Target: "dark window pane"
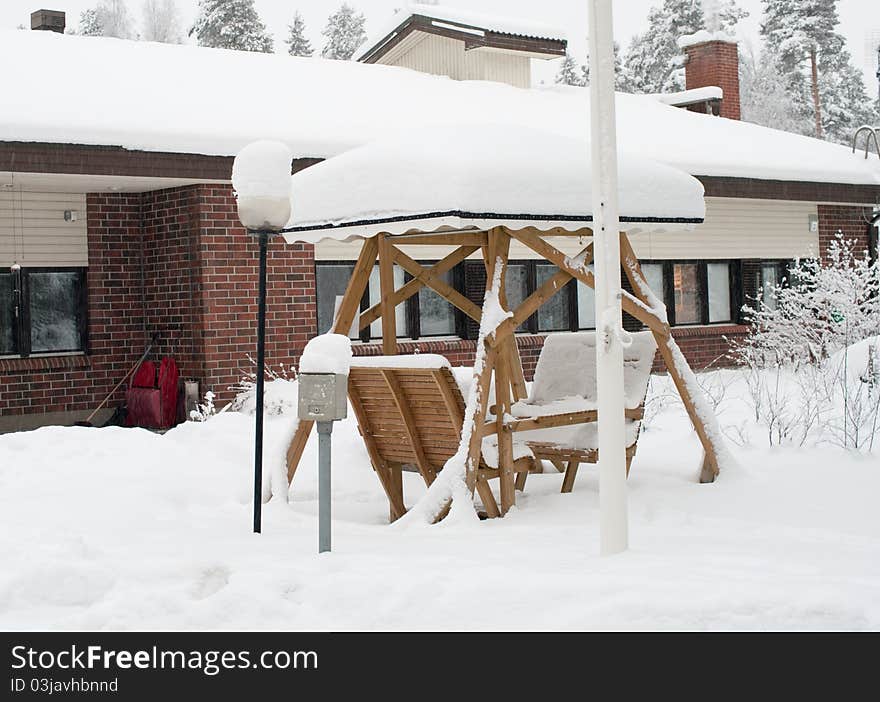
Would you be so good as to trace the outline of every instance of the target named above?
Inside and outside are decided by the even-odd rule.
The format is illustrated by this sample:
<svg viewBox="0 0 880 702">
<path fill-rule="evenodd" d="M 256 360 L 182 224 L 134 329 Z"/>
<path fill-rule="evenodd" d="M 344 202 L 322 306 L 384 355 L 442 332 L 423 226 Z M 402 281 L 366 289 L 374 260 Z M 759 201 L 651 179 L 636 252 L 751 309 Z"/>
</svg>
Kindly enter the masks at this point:
<svg viewBox="0 0 880 702">
<path fill-rule="evenodd" d="M 520 264 L 509 264 L 506 270 L 505 279 L 505 290 L 507 301 L 507 308 L 511 311 L 515 311 L 518 306 L 525 300 L 528 295 L 528 283 L 527 266 Z M 522 332 L 527 331 L 526 325 L 522 325 L 516 330 Z"/>
<path fill-rule="evenodd" d="M 79 315 L 80 288 L 82 277 L 79 272 L 48 272 L 44 273 L 30 272 L 28 276 L 30 311 L 31 353 L 71 351 L 81 350 L 83 346 L 80 332 Z"/>
<path fill-rule="evenodd" d="M 331 330 L 335 317 L 335 313 L 341 301 L 354 269 L 353 265 L 333 265 L 317 264 L 316 269 L 316 288 L 318 315 L 318 333 L 325 333 Z M 352 338 L 358 338 L 356 321 L 353 325 Z"/>
<path fill-rule="evenodd" d="M 708 263 L 707 268 L 708 289 L 709 323 L 731 321 L 730 288 L 729 264 L 725 263 Z"/>
<path fill-rule="evenodd" d="M 570 326 L 569 307 L 566 292 L 561 289 L 538 309 L 538 325 L 539 331 L 553 331 L 568 330 Z M 541 285 L 558 272 L 558 267 L 548 264 L 538 264 L 536 268 L 537 287 Z"/>
<path fill-rule="evenodd" d="M 5 355 L 14 353 L 14 305 L 13 296 L 14 288 L 12 275 L 8 273 L 0 273 L 0 355 Z"/>
<path fill-rule="evenodd" d="M 675 324 L 694 324 L 702 322 L 699 276 L 699 266 L 695 264 L 674 264 L 673 269 L 674 300 L 675 308 Z"/>
<path fill-rule="evenodd" d="M 423 286 L 418 293 L 420 328 L 420 335 L 428 336 L 455 335 L 455 315 L 453 306 L 447 302 L 444 298 L 429 288 Z M 453 285 L 452 271 L 442 274 L 441 279 L 448 284 Z M 425 264 L 427 268 L 433 264 Z"/>
</svg>

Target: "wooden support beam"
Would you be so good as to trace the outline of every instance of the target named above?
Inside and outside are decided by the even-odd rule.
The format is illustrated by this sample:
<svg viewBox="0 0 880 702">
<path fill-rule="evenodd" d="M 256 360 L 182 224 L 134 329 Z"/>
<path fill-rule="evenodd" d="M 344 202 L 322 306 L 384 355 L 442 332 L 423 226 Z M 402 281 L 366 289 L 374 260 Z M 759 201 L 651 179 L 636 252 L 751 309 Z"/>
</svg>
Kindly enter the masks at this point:
<svg viewBox="0 0 880 702">
<path fill-rule="evenodd" d="M 572 412 L 523 418 L 508 421 L 503 424 L 508 432 L 520 432 L 584 424 L 598 421 L 598 410 L 582 410 Z M 633 409 L 625 409 L 625 418 L 635 420 L 642 420 L 644 412 L 643 408 L 635 408 Z M 483 424 L 482 432 L 484 436 L 492 435 L 499 430 L 495 422 L 487 422 Z"/>
<path fill-rule="evenodd" d="M 590 287 L 595 288 L 594 276 L 582 265 L 574 265 L 572 259 L 541 238 L 532 227 L 517 231 L 512 231 L 511 235 L 525 245 L 561 269 Z M 656 334 L 669 335 L 668 325 L 646 306 L 638 302 L 629 295 L 623 294 L 621 301 L 623 311 L 638 319 Z M 496 333 L 493 345 L 497 345 L 503 337 L 500 330 Z M 512 332 L 505 329 L 505 334 Z"/>
<path fill-rule="evenodd" d="M 704 449 L 704 460 L 700 477 L 700 482 L 712 482 L 720 471 L 718 464 L 717 451 L 696 408 L 693 397 L 676 364 L 674 352 L 677 345 L 666 324 L 666 335 L 661 334 L 652 328 L 659 352 L 678 391 L 690 419 Z M 620 236 L 621 261 L 625 272 L 639 300 L 647 305 L 647 297 L 640 291 L 649 287 L 627 236 L 622 232 Z"/>
<path fill-rule="evenodd" d="M 505 366 L 511 390 L 512 403 L 526 398 L 528 394 L 520 356 L 515 337 L 512 333 L 501 343 L 500 352 L 505 361 Z M 504 310 L 509 309 L 506 291 L 506 278 L 511 238 L 508 230 L 503 227 L 493 231 L 496 238 L 496 255 L 503 259 L 504 267 L 499 295 L 499 300 Z"/>
<path fill-rule="evenodd" d="M 333 333 L 348 335 L 364 293 L 369 283 L 369 279 L 378 254 L 378 236 L 364 240 L 361 251 L 334 320 Z M 286 456 L 288 485 L 290 485 L 297 469 L 314 423 L 308 420 L 301 420 L 288 447 Z"/>
<path fill-rule="evenodd" d="M 426 457 L 418 432 L 416 423 L 406 398 L 393 370 L 381 370 L 381 374 L 390 392 L 395 405 L 401 417 L 404 430 L 415 454 L 416 464 L 426 484 L 430 486 L 436 477 L 436 472 Z"/>
<path fill-rule="evenodd" d="M 446 256 L 429 269 L 424 269 L 424 274 L 409 281 L 395 292 L 393 302 L 395 307 L 401 304 L 414 295 L 427 283 L 423 282 L 428 279 L 439 279 L 441 275 L 447 272 L 480 248 L 479 246 L 462 246 Z M 382 303 L 379 302 L 360 314 L 359 330 L 364 329 L 381 316 Z"/>
<path fill-rule="evenodd" d="M 445 300 L 459 309 L 479 324 L 481 317 L 481 309 L 447 283 L 436 276 L 429 276 L 427 270 L 417 262 L 398 249 L 393 249 L 394 261 L 416 278 L 424 285 L 430 288 L 442 296 Z"/>
<path fill-rule="evenodd" d="M 379 256 L 380 292 L 381 296 L 382 340 L 383 354 L 388 356 L 397 354 L 396 306 L 393 304 L 394 288 L 393 270 L 395 249 L 390 242 L 390 234 L 378 234 Z"/>
<path fill-rule="evenodd" d="M 472 495 L 476 485 L 477 471 L 480 461 L 482 446 L 482 436 L 479 427 L 483 425 L 485 421 L 491 380 L 495 364 L 496 356 L 494 349 L 486 347 L 483 368 L 479 376 L 474 378 L 472 382 L 477 383 L 477 404 L 473 417 L 469 419 L 474 423 L 468 446 L 468 455 L 466 463 L 466 483 Z"/>
<path fill-rule="evenodd" d="M 476 231 L 472 232 L 441 232 L 426 234 L 399 235 L 394 238 L 397 246 L 418 245 L 444 246 L 448 245 L 461 246 L 473 246 L 478 248 L 486 243 L 487 235 L 486 231 Z"/>
<path fill-rule="evenodd" d="M 513 313 L 513 317 L 503 322 L 490 340 L 491 344 L 495 345 L 505 338 L 510 335 L 544 304 L 558 292 L 562 290 L 565 285 L 573 277 L 567 270 L 560 270 L 546 281 L 521 303 Z M 593 258 L 593 246 L 591 242 L 576 258 L 580 258 L 585 266 L 589 265 Z"/>
</svg>

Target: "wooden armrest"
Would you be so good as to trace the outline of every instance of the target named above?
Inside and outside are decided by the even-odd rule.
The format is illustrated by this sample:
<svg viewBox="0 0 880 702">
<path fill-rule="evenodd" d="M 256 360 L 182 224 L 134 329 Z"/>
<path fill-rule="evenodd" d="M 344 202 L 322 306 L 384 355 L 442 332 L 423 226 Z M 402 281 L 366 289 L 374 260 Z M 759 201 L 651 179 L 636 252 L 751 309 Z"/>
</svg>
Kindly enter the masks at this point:
<svg viewBox="0 0 880 702">
<path fill-rule="evenodd" d="M 505 428 L 513 432 L 518 432 L 569 426 L 579 424 L 584 424 L 598 421 L 598 410 L 583 410 L 573 412 L 517 419 L 504 423 Z M 625 409 L 625 415 L 626 419 L 639 420 L 643 418 L 644 411 L 642 407 L 633 409 Z M 495 422 L 484 424 L 482 432 L 483 436 L 497 433 L 497 426 Z"/>
</svg>

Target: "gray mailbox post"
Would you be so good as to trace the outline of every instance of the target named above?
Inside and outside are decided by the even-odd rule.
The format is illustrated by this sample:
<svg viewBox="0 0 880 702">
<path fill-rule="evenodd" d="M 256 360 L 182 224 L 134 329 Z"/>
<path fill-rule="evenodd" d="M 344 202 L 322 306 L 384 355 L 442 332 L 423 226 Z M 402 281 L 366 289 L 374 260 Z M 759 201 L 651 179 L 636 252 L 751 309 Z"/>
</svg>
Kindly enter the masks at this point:
<svg viewBox="0 0 880 702">
<path fill-rule="evenodd" d="M 319 552 L 331 551 L 331 434 L 334 421 L 345 419 L 347 415 L 347 389 L 348 377 L 342 374 L 322 373 L 300 373 L 299 379 L 298 414 L 300 420 L 309 420 L 317 422 L 319 442 Z"/>
</svg>

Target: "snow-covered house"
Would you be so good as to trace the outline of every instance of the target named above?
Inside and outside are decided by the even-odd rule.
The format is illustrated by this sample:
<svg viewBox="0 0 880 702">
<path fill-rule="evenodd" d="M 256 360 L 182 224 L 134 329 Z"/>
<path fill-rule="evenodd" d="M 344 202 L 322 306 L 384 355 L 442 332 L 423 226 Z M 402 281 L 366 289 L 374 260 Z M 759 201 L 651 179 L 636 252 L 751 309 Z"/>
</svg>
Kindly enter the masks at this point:
<svg viewBox="0 0 880 702">
<path fill-rule="evenodd" d="M 531 61 L 554 59 L 565 55 L 567 43 L 565 30 L 558 28 L 431 4 L 412 3 L 396 11 L 358 50 L 353 59 L 363 62 L 398 66 L 461 80 L 491 80 L 525 88 L 532 86 Z"/>
<path fill-rule="evenodd" d="M 390 133 L 413 128 L 505 124 L 582 137 L 589 125 L 588 92 L 577 88 L 523 89 L 497 82 L 455 80 L 398 67 L 61 35 L 42 31 L 10 31 L 0 35 L 0 55 L 5 65 L 28 65 L 29 71 L 7 71 L 0 109 L 0 430 L 77 419 L 97 405 L 138 357 L 153 330 L 163 331 L 157 354 L 174 354 L 183 372 L 223 398 L 247 366 L 254 339 L 257 248 L 238 223 L 230 180 L 232 157 L 249 141 L 266 138 L 283 140 L 292 148 L 294 172 Z M 780 275 L 785 260 L 822 253 L 838 229 L 868 246 L 867 215 L 880 196 L 880 162 L 829 143 L 665 105 L 652 96 L 618 96 L 620 147 L 696 175 L 706 191 L 706 222 L 693 231 L 632 237 L 654 289 L 662 290 L 679 344 L 694 366 L 700 367 L 725 354 L 726 339 L 742 334 L 740 303 Z M 326 329 L 359 250 L 357 241 L 288 245 L 277 239 L 270 249 L 268 359 L 271 364 L 296 362 L 309 338 Z M 473 359 L 475 328 L 428 290 L 405 307 L 397 324 L 401 351 L 438 352 L 457 364 Z M 592 326 L 590 293 L 574 285 L 524 324 L 518 338 L 527 375 L 548 332 Z M 508 296 L 513 303 L 553 273 L 552 267 L 521 250 L 512 250 Z M 482 266 L 466 259 L 447 274 L 447 281 L 479 303 L 484 287 Z M 377 353 L 378 329 L 370 329 L 355 347 L 358 354 Z M 421 247 L 419 254 L 437 261 L 445 252 Z M 722 83 L 722 109 L 732 89 Z M 51 84 L 33 78 L 41 73 L 53 75 Z M 709 71 L 702 87 L 718 84 Z M 376 287 L 363 303 L 375 303 Z"/>
</svg>

